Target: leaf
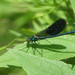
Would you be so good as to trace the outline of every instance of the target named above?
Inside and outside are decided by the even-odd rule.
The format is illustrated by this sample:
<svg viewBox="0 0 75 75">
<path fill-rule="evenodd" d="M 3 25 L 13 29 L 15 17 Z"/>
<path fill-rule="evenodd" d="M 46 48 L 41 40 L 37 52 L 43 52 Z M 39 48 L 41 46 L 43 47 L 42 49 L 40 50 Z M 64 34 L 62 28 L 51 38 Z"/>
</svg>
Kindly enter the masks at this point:
<svg viewBox="0 0 75 75">
<path fill-rule="evenodd" d="M 66 35 L 64 36 L 53 38 L 52 38 L 45 40 L 46 39 L 38 41 L 35 43 L 30 43 L 27 48 L 27 42 L 26 42 L 22 44 L 20 44 L 14 47 L 13 50 L 22 51 L 23 52 L 27 52 L 28 54 L 32 54 L 33 56 L 33 53 L 37 56 L 41 57 L 42 55 L 43 57 L 44 58 L 52 60 L 61 60 L 73 57 L 75 56 L 75 36 L 70 35 Z M 0 56 L 0 67 L 6 67 L 8 65 L 13 65 L 17 66 L 17 63 L 11 55 L 7 52 L 6 53 Z M 9 51 L 11 50 L 9 49 L 8 49 Z M 9 61 L 10 59 L 10 63 Z"/>
<path fill-rule="evenodd" d="M 33 25 L 36 31 L 40 31 L 41 29 L 39 25 L 34 21 L 33 20 Z"/>
<path fill-rule="evenodd" d="M 11 49 L 9 51 L 14 57 L 21 65 L 25 71 L 26 71 L 28 75 L 74 75 L 75 74 L 74 71 L 71 70 L 68 65 L 60 61 L 61 62 L 57 61 L 49 60 L 42 58 L 29 54 L 28 54 L 24 52 L 18 51 Z"/>
<path fill-rule="evenodd" d="M 35 55 L 42 56 L 45 58 L 55 60 L 59 60 L 66 59 L 72 57 L 74 57 L 75 55 L 75 37 L 71 35 L 67 35 L 58 37 L 54 38 L 51 38 L 46 40 L 44 39 L 45 40 L 40 40 L 35 43 L 30 43 L 27 48 L 27 43 L 26 42 L 23 44 L 17 45 L 19 46 L 14 47 L 15 50 L 18 50 L 26 52 L 30 54 L 33 54 L 34 52 Z"/>
<path fill-rule="evenodd" d="M 8 47 L 16 41 L 16 40 L 15 38 L 12 42 L 7 45 L 0 48 L 0 50 L 6 49 Z"/>
<path fill-rule="evenodd" d="M 72 8 L 73 8 L 74 14 L 75 12 L 75 0 L 70 0 Z"/>
<path fill-rule="evenodd" d="M 20 67 L 20 64 L 15 60 L 14 59 L 10 53 L 7 52 L 1 56 L 0 57 L 0 67 L 6 67 L 7 68 L 11 66 L 16 67 Z"/>
</svg>

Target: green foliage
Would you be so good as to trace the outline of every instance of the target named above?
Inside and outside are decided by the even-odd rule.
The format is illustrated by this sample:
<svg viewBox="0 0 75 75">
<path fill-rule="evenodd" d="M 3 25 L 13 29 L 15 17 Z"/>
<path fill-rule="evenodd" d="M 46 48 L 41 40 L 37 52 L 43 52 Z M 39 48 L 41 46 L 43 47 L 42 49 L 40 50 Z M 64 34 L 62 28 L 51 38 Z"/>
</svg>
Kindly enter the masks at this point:
<svg viewBox="0 0 75 75">
<path fill-rule="evenodd" d="M 75 5 L 75 1 L 74 0 L 70 0 L 72 8 L 73 8 L 74 14 L 75 12 L 75 7 L 74 9 Z"/>
<path fill-rule="evenodd" d="M 74 30 L 75 30 L 75 1 L 73 0 L 0 0 L 0 46 L 2 46 L 0 49 L 0 67 L 4 68 L 8 68 L 11 69 L 13 66 L 16 70 L 17 67 L 19 70 L 23 68 L 24 71 L 26 71 L 25 73 L 20 71 L 20 72 L 18 75 L 38 75 L 74 75 L 75 69 L 72 65 L 75 65 L 75 53 L 75 37 L 74 35 L 70 35 L 53 38 L 46 40 L 42 40 L 38 41 L 35 43 L 30 43 L 27 47 L 27 42 L 25 42 L 26 38 L 27 38 L 44 29 L 52 24 L 52 23 L 61 18 L 63 18 L 67 21 L 67 25 L 64 31 L 62 32 L 68 32 Z M 10 47 L 16 46 L 15 47 L 11 49 L 8 48 L 8 52 L 6 48 L 11 45 L 12 46 Z M 8 75 L 12 75 L 10 73 L 8 73 L 12 71 L 8 70 L 10 71 L 6 73 L 4 74 Z M 15 42 L 11 40 L 16 39 L 14 38 L 18 38 L 16 42 L 14 43 L 13 42 Z M 0 69 L 0 74 L 3 74 L 1 73 L 5 70 Z M 20 42 L 22 42 L 24 41 L 25 43 L 19 45 Z M 16 45 L 17 43 L 17 46 L 14 45 Z M 65 63 L 62 62 L 64 61 Z M 13 45 L 10 44 L 12 44 L 13 43 Z M 60 61 L 61 60 L 63 61 Z M 71 65 L 68 65 L 69 64 Z M 27 71 L 27 74 L 26 73 Z"/>
<path fill-rule="evenodd" d="M 23 68 L 27 73 L 29 75 L 74 75 L 75 73 L 75 72 L 70 69 L 68 65 L 62 62 L 57 61 L 49 60 L 42 58 L 31 55 L 24 52 L 13 50 L 15 51 L 11 50 L 9 52 L 13 55 L 16 60 L 20 63 Z"/>
<path fill-rule="evenodd" d="M 12 49 L 8 49 L 8 50 L 4 55 L 0 56 L 0 67 L 10 67 L 10 65 L 16 67 L 21 67 L 26 71 L 28 75 L 47 75 L 45 74 L 55 75 L 56 72 L 56 75 L 59 75 L 57 74 L 62 75 L 62 74 L 65 75 L 74 75 L 74 71 L 70 68 L 72 68 L 71 65 L 73 65 L 72 63 L 69 67 L 69 65 L 58 60 L 61 60 L 73 57 L 75 56 L 75 47 L 74 43 L 75 45 L 75 40 L 74 36 L 68 35 L 65 36 L 64 36 L 53 38 L 47 40 L 49 41 L 43 40 L 42 40 L 32 44 L 31 42 L 28 46 L 27 48 L 27 44 L 26 42 L 22 44 L 18 45 Z M 70 63 L 72 62 L 71 60 Z M 33 54 L 34 52 L 34 56 Z M 59 61 L 56 61 L 57 60 Z"/>
</svg>

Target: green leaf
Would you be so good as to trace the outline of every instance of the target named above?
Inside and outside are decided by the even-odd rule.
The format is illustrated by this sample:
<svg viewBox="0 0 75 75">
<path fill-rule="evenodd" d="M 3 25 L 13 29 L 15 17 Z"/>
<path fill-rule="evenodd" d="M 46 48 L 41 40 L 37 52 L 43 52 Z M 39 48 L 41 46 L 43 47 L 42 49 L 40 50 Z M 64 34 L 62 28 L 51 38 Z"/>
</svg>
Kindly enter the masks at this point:
<svg viewBox="0 0 75 75">
<path fill-rule="evenodd" d="M 53 38 L 52 38 L 45 40 L 46 39 L 38 41 L 35 43 L 30 43 L 27 48 L 27 42 L 24 43 L 16 46 L 12 49 L 15 50 L 25 52 L 27 52 L 29 54 L 33 54 L 34 52 L 35 55 L 40 57 L 43 56 L 43 58 L 49 59 L 52 60 L 60 60 L 70 58 L 75 56 L 75 36 L 70 35 L 66 35 L 64 36 Z M 16 62 L 15 61 L 8 52 L 0 56 L 0 62 L 1 60 L 0 65 L 1 66 L 9 65 L 12 64 L 10 65 L 14 65 L 18 66 L 14 63 L 12 62 Z M 11 60 L 9 64 L 9 60 L 9 58 Z M 9 49 L 8 49 L 9 51 L 11 50 Z"/>
<path fill-rule="evenodd" d="M 38 22 L 37 24 L 34 20 L 33 23 L 33 24 L 36 31 L 40 31 L 41 29 L 39 25 L 38 26 Z"/>
<path fill-rule="evenodd" d="M 35 55 L 42 56 L 45 58 L 55 60 L 59 60 L 66 59 L 72 57 L 74 57 L 75 55 L 75 37 L 71 35 L 64 35 L 66 36 L 55 37 L 57 38 L 52 38 L 45 40 L 46 39 L 38 41 L 35 43 L 30 43 L 27 48 L 27 43 L 26 42 L 22 44 L 15 47 L 13 48 L 16 50 L 18 50 L 26 52 L 30 54 L 33 54 L 34 52 Z"/>
<path fill-rule="evenodd" d="M 7 45 L 0 48 L 0 50 L 6 49 L 8 47 L 16 41 L 16 40 L 15 38 L 12 42 Z"/>
<path fill-rule="evenodd" d="M 73 8 L 74 14 L 75 12 L 75 0 L 70 0 L 72 8 Z"/>
<path fill-rule="evenodd" d="M 25 71 L 26 71 L 28 75 L 74 75 L 75 74 L 74 71 L 71 70 L 68 65 L 60 61 L 46 60 L 48 59 L 41 58 L 30 54 L 24 53 L 26 52 L 17 51 L 12 49 L 11 51 L 11 48 L 9 52 L 13 55 L 13 56 L 21 65 Z"/>
<path fill-rule="evenodd" d="M 0 67 L 6 67 L 7 68 L 11 66 L 16 67 L 20 67 L 20 64 L 15 60 L 14 59 L 10 53 L 6 52 L 6 53 L 0 56 Z"/>
</svg>

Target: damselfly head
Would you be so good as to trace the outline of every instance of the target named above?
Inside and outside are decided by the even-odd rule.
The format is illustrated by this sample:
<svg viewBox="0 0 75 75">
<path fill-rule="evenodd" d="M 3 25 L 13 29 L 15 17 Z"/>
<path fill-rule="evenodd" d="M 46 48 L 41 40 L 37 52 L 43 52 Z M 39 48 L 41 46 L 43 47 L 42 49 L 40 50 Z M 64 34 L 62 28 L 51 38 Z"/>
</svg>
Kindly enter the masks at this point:
<svg viewBox="0 0 75 75">
<path fill-rule="evenodd" d="M 35 35 L 31 36 L 33 37 L 27 39 L 26 41 L 29 42 L 34 42 L 38 40 L 38 37 Z"/>
</svg>

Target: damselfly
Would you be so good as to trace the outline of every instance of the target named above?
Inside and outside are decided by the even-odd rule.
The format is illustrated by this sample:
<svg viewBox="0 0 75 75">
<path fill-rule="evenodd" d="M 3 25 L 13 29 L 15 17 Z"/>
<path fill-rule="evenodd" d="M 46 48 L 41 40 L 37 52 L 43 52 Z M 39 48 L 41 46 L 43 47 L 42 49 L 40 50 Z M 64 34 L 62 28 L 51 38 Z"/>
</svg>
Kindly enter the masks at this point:
<svg viewBox="0 0 75 75">
<path fill-rule="evenodd" d="M 74 33 L 75 33 L 75 31 L 68 32 L 60 34 L 59 33 L 65 29 L 66 25 L 66 21 L 64 19 L 60 19 L 58 20 L 47 28 L 38 33 L 27 39 L 28 44 L 29 42 L 33 42 L 44 39 L 56 37 L 69 34 Z"/>
</svg>

